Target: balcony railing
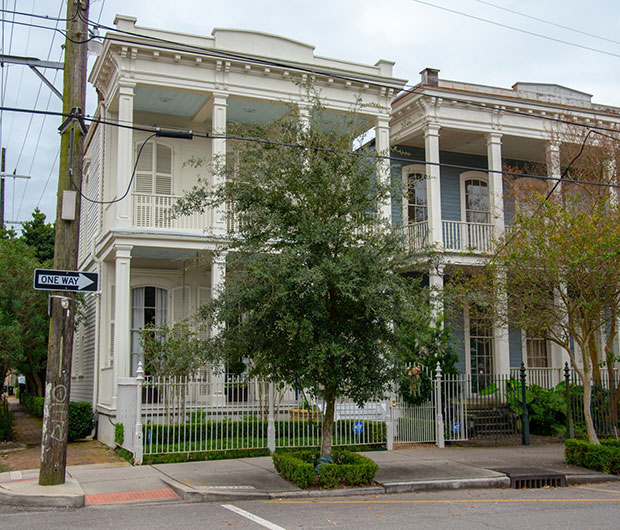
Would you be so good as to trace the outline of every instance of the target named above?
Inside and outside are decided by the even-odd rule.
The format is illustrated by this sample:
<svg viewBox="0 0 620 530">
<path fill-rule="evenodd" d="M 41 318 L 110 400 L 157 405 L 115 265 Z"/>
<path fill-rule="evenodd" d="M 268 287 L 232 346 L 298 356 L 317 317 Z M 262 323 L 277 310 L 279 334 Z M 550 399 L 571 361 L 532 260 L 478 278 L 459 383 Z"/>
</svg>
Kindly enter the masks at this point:
<svg viewBox="0 0 620 530">
<path fill-rule="evenodd" d="M 442 242 L 445 250 L 462 251 L 489 252 L 492 248 L 493 231 L 491 224 L 459 222 L 455 221 L 442 221 Z M 398 227 L 397 230 L 401 231 L 404 238 L 406 250 L 410 252 L 422 250 L 430 243 L 429 236 L 429 227 L 428 222 L 418 222 Z"/>
<path fill-rule="evenodd" d="M 202 232 L 210 227 L 210 216 L 208 212 L 202 213 L 195 213 L 190 215 L 179 217 L 173 217 L 172 213 L 174 204 L 181 197 L 172 195 L 146 194 L 133 194 L 133 223 L 135 227 L 176 230 L 198 231 Z"/>
<path fill-rule="evenodd" d="M 443 246 L 447 250 L 490 252 L 492 247 L 493 234 L 492 225 L 484 223 L 479 223 L 448 221 L 443 220 L 442 225 Z"/>
</svg>

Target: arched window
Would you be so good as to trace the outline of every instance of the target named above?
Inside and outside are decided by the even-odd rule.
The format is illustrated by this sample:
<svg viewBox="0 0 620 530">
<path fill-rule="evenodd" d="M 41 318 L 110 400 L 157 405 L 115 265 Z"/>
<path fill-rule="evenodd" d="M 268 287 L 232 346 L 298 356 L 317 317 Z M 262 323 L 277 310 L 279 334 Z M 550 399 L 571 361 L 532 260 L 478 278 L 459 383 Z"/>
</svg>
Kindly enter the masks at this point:
<svg viewBox="0 0 620 530">
<path fill-rule="evenodd" d="M 406 192 L 404 197 L 405 217 L 403 224 L 410 224 L 428 221 L 427 181 L 427 176 L 425 170 L 425 166 L 416 164 L 403 168 L 403 188 Z"/>
<path fill-rule="evenodd" d="M 151 286 L 132 288 L 132 311 L 131 334 L 131 373 L 134 377 L 139 362 L 144 362 L 142 348 L 140 344 L 140 331 L 146 326 L 150 324 L 157 326 L 167 323 L 168 305 L 168 291 L 164 289 Z"/>
<path fill-rule="evenodd" d="M 470 223 L 480 223 L 489 224 L 489 204 L 488 181 L 480 178 L 465 178 L 464 181 L 465 216 L 464 221 Z"/>
</svg>

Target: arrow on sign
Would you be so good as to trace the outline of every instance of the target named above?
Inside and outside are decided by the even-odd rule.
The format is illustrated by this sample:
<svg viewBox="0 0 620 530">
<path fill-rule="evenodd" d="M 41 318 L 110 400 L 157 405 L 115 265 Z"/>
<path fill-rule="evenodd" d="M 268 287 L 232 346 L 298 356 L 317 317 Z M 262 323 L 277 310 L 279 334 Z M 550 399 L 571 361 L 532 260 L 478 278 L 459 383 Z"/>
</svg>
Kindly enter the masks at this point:
<svg viewBox="0 0 620 530">
<path fill-rule="evenodd" d="M 95 282 L 81 273 L 79 273 L 78 282 L 78 288 L 79 290 L 83 290 L 87 287 Z"/>
</svg>

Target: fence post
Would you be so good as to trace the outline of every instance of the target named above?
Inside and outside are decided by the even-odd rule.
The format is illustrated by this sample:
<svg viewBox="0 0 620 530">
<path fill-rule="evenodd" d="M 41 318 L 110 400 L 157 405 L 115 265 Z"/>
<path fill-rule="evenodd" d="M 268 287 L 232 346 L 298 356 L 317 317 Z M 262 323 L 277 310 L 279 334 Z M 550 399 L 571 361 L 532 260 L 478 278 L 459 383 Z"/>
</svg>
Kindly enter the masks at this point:
<svg viewBox="0 0 620 530">
<path fill-rule="evenodd" d="M 270 453 L 274 453 L 276 448 L 275 425 L 274 411 L 275 407 L 275 403 L 274 386 L 273 382 L 269 382 L 268 387 L 268 426 L 267 430 L 268 444 L 268 448 Z"/>
<path fill-rule="evenodd" d="M 394 427 L 394 409 L 396 405 L 395 397 L 393 393 L 390 393 L 386 402 L 386 447 L 388 451 L 393 451 L 394 436 L 395 438 Z"/>
<path fill-rule="evenodd" d="M 528 415 L 526 397 L 527 388 L 526 387 L 526 371 L 524 363 L 522 361 L 520 371 L 521 387 L 522 409 L 522 445 L 530 445 L 529 419 Z"/>
<path fill-rule="evenodd" d="M 564 371 L 564 378 L 566 385 L 567 426 L 567 434 L 569 438 L 575 438 L 573 419 L 570 391 L 571 378 L 570 369 L 568 363 L 569 362 L 565 362 Z"/>
<path fill-rule="evenodd" d="M 445 446 L 444 420 L 443 419 L 442 392 L 442 369 L 438 360 L 436 369 L 435 388 L 436 425 L 436 445 L 440 448 L 444 448 Z"/>
<path fill-rule="evenodd" d="M 134 441 L 134 465 L 141 465 L 143 461 L 143 446 L 142 419 L 142 387 L 144 380 L 144 372 L 142 362 L 139 362 L 136 374 L 136 419 Z"/>
</svg>

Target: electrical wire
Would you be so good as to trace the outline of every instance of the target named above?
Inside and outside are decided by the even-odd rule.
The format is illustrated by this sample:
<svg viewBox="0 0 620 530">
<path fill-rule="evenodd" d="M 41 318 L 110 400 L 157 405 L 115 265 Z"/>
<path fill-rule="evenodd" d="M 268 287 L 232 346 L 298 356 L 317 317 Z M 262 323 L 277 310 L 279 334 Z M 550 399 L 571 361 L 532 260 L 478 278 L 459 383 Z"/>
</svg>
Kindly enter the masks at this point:
<svg viewBox="0 0 620 530">
<path fill-rule="evenodd" d="M 615 40 L 574 28 L 557 23 L 521 12 L 498 5 L 494 3 L 483 0 L 473 0 L 479 3 L 483 4 L 514 14 L 533 20 L 566 30 L 601 40 L 620 45 L 620 41 Z"/>
<path fill-rule="evenodd" d="M 550 36 L 519 28 L 466 13 L 432 3 L 422 0 L 411 0 L 411 1 L 468 18 L 483 22 L 500 27 L 532 36 L 534 36 L 548 40 L 582 49 L 620 58 L 620 54 L 595 48 L 556 38 Z"/>
</svg>

